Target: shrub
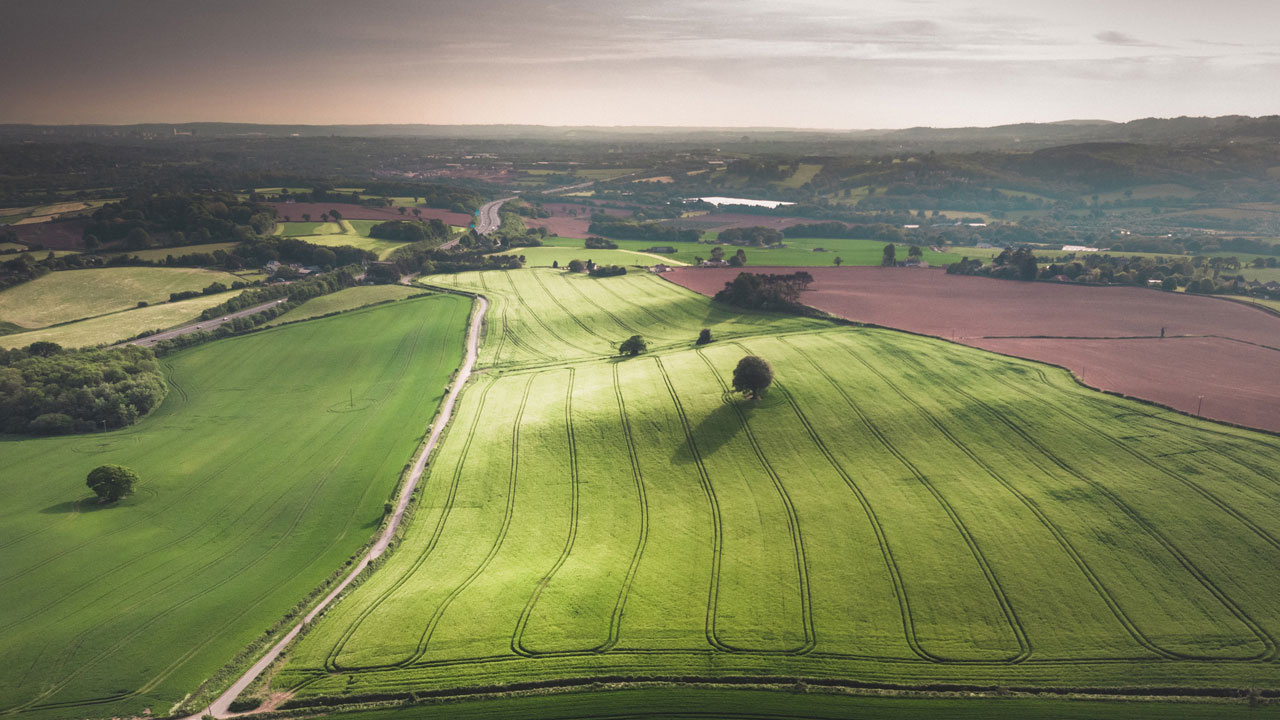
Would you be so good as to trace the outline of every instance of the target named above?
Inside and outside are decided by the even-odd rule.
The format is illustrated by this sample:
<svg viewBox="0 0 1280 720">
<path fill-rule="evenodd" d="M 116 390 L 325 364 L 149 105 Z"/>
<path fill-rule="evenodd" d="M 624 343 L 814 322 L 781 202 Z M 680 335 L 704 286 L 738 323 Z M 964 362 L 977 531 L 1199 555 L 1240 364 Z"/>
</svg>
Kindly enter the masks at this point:
<svg viewBox="0 0 1280 720">
<path fill-rule="evenodd" d="M 704 327 L 700 332 L 696 342 L 697 345 L 704 345 L 710 343 L 712 340 L 712 335 L 710 329 Z"/>
</svg>

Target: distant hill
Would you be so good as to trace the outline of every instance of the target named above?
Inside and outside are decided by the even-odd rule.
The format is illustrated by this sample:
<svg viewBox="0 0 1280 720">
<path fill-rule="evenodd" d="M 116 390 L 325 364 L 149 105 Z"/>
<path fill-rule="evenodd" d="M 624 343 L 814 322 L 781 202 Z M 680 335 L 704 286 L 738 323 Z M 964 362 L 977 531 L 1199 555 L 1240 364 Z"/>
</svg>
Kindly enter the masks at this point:
<svg viewBox="0 0 1280 720">
<path fill-rule="evenodd" d="M 143 124 L 122 126 L 102 125 L 0 125 L 0 142 L 169 140 L 178 141 L 213 138 L 349 137 L 499 140 L 524 140 L 674 143 L 789 143 L 866 150 L 876 148 L 918 150 L 992 150 L 1033 149 L 1068 144 L 1109 142 L 1214 145 L 1235 142 L 1280 142 L 1280 116 L 1224 116 L 1214 117 L 1145 118 L 1122 123 L 1092 119 L 1078 119 L 1044 123 L 1024 123 L 986 127 L 837 130 L 754 127 L 561 126 L 518 125 L 438 125 L 416 124 L 365 125 L 279 125 L 220 123 Z"/>
</svg>

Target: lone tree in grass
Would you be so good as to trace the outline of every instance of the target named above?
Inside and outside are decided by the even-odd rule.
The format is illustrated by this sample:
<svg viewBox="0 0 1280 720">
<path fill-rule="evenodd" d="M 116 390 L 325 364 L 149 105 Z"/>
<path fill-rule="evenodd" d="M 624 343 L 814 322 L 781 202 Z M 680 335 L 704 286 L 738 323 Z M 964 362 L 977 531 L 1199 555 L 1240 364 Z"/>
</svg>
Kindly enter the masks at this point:
<svg viewBox="0 0 1280 720">
<path fill-rule="evenodd" d="M 584 272 L 586 270 L 586 266 L 584 262 L 577 259 L 573 259 L 567 265 L 569 272 L 578 273 Z"/>
<path fill-rule="evenodd" d="M 108 464 L 97 467 L 88 474 L 86 484 L 98 497 L 101 503 L 115 502 L 132 493 L 138 480 L 136 473 L 130 469 L 119 465 Z"/>
<path fill-rule="evenodd" d="M 838 267 L 842 265 L 843 261 L 842 257 L 838 256 L 836 256 L 833 262 L 836 267 Z"/>
<path fill-rule="evenodd" d="M 757 356 L 745 356 L 739 362 L 733 373 L 732 385 L 734 390 L 745 393 L 750 399 L 754 400 L 758 398 L 772 382 L 773 374 L 771 367 L 764 359 Z"/>
<path fill-rule="evenodd" d="M 641 335 L 633 335 L 621 343 L 619 347 L 620 354 L 627 356 L 633 357 L 647 351 L 647 344 Z"/>
<path fill-rule="evenodd" d="M 697 345 L 704 345 L 710 343 L 712 340 L 712 335 L 710 329 L 704 327 L 700 332 L 696 342 Z"/>
</svg>

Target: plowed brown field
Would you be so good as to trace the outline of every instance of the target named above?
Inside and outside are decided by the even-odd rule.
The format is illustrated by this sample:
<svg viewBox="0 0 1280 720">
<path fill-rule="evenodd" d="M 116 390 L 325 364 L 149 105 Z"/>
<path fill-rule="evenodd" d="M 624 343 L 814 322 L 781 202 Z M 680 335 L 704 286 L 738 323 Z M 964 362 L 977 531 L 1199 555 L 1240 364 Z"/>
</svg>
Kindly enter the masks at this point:
<svg viewBox="0 0 1280 720">
<path fill-rule="evenodd" d="M 931 335 L 998 352 L 1066 367 L 1091 386 L 1136 397 L 1212 418 L 1280 433 L 1280 317 L 1256 308 L 1211 297 L 1177 294 L 1131 287 L 1094 287 L 1047 283 L 1027 283 L 950 275 L 937 270 L 856 267 L 852 268 L 806 268 L 816 279 L 802 299 L 806 304 L 847 319 Z M 664 274 L 667 279 L 709 296 L 719 291 L 739 270 L 686 268 Z M 795 268 L 750 268 L 756 272 L 793 272 Z"/>
</svg>

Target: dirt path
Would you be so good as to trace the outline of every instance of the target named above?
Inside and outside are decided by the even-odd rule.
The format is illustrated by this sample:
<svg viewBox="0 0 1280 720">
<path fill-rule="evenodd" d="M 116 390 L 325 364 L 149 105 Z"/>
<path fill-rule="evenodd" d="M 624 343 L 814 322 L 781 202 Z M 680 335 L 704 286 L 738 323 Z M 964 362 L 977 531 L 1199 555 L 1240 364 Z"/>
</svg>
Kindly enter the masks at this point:
<svg viewBox="0 0 1280 720">
<path fill-rule="evenodd" d="M 477 358 L 480 329 L 489 304 L 484 297 L 477 296 L 477 302 L 469 325 L 465 357 L 428 437 L 402 488 L 394 511 L 382 534 L 342 581 L 313 608 L 283 638 L 205 709 L 182 720 L 199 720 L 203 717 L 225 718 L 249 713 L 230 713 L 229 708 L 231 703 L 272 663 L 279 657 L 287 645 L 294 640 L 303 628 L 332 603 L 369 564 L 385 552 L 401 523 L 404 513 L 432 452 L 451 417 L 457 398 L 469 379 Z"/>
</svg>

